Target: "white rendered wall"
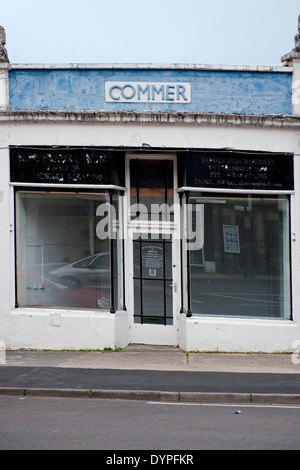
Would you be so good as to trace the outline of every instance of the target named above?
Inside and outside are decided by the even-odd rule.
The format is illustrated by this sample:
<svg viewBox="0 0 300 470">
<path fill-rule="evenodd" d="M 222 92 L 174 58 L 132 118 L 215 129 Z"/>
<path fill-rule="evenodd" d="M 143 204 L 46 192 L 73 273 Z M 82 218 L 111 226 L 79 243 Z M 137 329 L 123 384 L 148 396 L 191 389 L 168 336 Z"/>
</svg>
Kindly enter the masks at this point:
<svg viewBox="0 0 300 470">
<path fill-rule="evenodd" d="M 7 344 L 10 340 L 10 312 L 14 305 L 14 295 L 12 296 L 14 285 L 14 272 L 13 255 L 14 251 L 13 220 L 13 208 L 11 205 L 11 189 L 9 186 L 9 154 L 8 149 L 2 148 L 5 144 L 0 136 L 0 139 L 0 219 L 1 223 L 0 238 L 0 257 L 1 261 L 0 280 L 0 339 Z"/>
<path fill-rule="evenodd" d="M 300 58 L 298 59 L 294 59 L 293 64 L 293 86 L 292 84 L 293 89 L 292 104 L 293 115 L 295 115 L 300 116 Z"/>
<path fill-rule="evenodd" d="M 289 128 L 275 128 L 252 126 L 224 126 L 188 124 L 153 124 L 78 122 L 22 122 L 18 123 L 2 122 L 0 128 L 0 212 L 1 220 L 0 243 L 1 267 L 0 276 L 0 339 L 11 349 L 25 348 L 40 349 L 79 349 L 83 348 L 102 349 L 106 347 L 124 347 L 128 342 L 128 317 L 132 312 L 122 312 L 117 314 L 51 309 L 14 309 L 14 227 L 13 188 L 9 186 L 9 145 L 125 146 L 138 148 L 146 144 L 153 147 L 186 148 L 204 148 L 272 151 L 295 153 L 295 182 L 296 194 L 292 198 L 292 234 L 293 309 L 294 321 L 198 317 L 194 316 L 188 320 L 184 315 L 180 315 L 179 328 L 179 345 L 185 350 L 255 351 L 274 352 L 291 350 L 293 341 L 300 339 L 299 322 L 300 318 L 298 293 L 300 256 L 299 249 L 300 217 L 296 207 L 300 207 L 300 130 Z"/>
<path fill-rule="evenodd" d="M 10 341 L 5 343 L 7 348 L 16 349 L 24 348 L 27 349 L 51 349 L 55 350 L 68 349 L 76 350 L 81 349 L 100 349 L 120 347 L 125 347 L 128 343 L 127 312 L 119 312 L 112 314 L 108 312 L 78 311 L 55 309 L 44 309 L 34 308 L 28 309 L 19 308 L 12 311 L 10 315 L 10 322 L 9 326 L 10 334 Z"/>
<path fill-rule="evenodd" d="M 8 108 L 9 97 L 8 86 L 8 80 L 9 82 L 8 75 L 8 65 L 6 64 L 0 64 L 0 110 L 4 110 Z"/>
<path fill-rule="evenodd" d="M 219 126 L 202 124 L 138 123 L 139 124 L 118 122 L 106 123 L 92 122 L 88 123 L 82 122 L 31 122 L 9 123 L 5 124 L 1 121 L 0 132 L 0 138 L 6 145 L 58 145 L 97 146 L 148 147 L 161 148 L 197 148 L 255 150 L 300 153 L 300 129 L 296 128 L 247 126 L 229 126 L 223 125 Z"/>
<path fill-rule="evenodd" d="M 299 339 L 299 327 L 297 322 L 270 320 L 266 320 L 231 318 L 220 318 L 192 316 L 190 319 L 183 316 L 180 318 L 179 341 L 179 345 L 183 350 L 192 351 L 242 352 L 261 352 L 268 353 L 293 351 L 293 342 Z"/>
</svg>

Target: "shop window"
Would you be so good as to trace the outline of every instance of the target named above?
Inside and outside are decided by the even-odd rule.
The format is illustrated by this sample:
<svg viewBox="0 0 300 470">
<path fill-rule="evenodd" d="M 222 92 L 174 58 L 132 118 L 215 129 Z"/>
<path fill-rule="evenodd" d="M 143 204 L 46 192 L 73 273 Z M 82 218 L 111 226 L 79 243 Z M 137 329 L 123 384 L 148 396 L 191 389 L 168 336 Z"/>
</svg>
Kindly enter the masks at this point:
<svg viewBox="0 0 300 470">
<path fill-rule="evenodd" d="M 252 196 L 230 196 L 224 193 L 217 195 L 204 195 L 200 193 L 191 193 L 189 199 L 190 211 L 189 229 L 194 239 L 194 243 L 190 244 L 189 259 L 189 299 L 192 314 L 287 319 L 291 317 L 289 226 L 289 196 L 256 197 Z"/>
<path fill-rule="evenodd" d="M 122 284 L 120 264 L 121 254 L 118 236 L 99 236 L 98 226 L 104 211 L 99 211 L 99 207 L 109 207 L 110 197 L 106 191 L 96 194 L 86 193 L 42 192 L 16 191 L 16 199 L 17 283 L 17 306 L 35 306 L 90 309 L 102 309 L 119 308 L 122 295 Z M 114 226 L 114 230 L 118 231 L 118 210 L 114 210 L 114 218 L 111 222 Z M 117 208 L 119 198 L 116 194 L 113 198 L 113 206 Z"/>
</svg>

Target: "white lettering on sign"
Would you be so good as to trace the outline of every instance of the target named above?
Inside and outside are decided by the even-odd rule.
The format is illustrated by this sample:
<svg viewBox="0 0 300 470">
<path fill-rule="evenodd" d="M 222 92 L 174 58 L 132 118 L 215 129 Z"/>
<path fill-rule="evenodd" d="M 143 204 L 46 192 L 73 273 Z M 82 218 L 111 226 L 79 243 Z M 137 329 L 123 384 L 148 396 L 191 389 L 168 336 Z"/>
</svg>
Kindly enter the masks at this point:
<svg viewBox="0 0 300 470">
<path fill-rule="evenodd" d="M 137 103 L 141 102 L 162 103 L 191 103 L 191 83 L 175 82 L 105 82 L 105 98 L 106 102 L 132 102 Z"/>
</svg>

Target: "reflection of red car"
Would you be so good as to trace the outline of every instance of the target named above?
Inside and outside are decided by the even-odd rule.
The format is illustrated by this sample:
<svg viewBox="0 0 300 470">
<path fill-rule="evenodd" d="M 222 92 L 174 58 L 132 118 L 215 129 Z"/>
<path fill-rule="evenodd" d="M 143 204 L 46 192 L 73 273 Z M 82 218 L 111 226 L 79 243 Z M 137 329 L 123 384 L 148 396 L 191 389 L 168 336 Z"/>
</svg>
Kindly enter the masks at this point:
<svg viewBox="0 0 300 470">
<path fill-rule="evenodd" d="M 44 306 L 55 307 L 95 309 L 104 309 L 108 310 L 110 307 L 110 297 L 107 293 L 93 288 L 83 287 L 76 290 L 69 284 L 64 282 L 56 277 L 48 275 L 48 278 L 34 277 L 26 275 L 30 282 L 26 289 L 26 306 Z"/>
</svg>

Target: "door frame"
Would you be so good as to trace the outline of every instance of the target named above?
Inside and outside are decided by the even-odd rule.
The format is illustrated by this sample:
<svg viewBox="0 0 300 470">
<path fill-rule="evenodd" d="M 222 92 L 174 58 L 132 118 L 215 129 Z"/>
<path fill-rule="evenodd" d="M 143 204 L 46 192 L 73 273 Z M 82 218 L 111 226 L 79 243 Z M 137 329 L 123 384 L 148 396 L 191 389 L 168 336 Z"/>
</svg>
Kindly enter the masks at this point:
<svg viewBox="0 0 300 470">
<path fill-rule="evenodd" d="M 126 277 L 125 281 L 126 289 L 126 304 L 128 313 L 129 329 L 129 343 L 155 344 L 158 345 L 178 345 L 178 328 L 180 304 L 180 288 L 181 284 L 180 279 L 180 210 L 179 199 L 177 191 L 177 161 L 176 154 L 152 153 L 142 154 L 128 153 L 126 156 L 126 187 L 127 189 L 124 204 L 124 215 L 125 219 L 124 228 L 126 260 L 125 267 Z M 172 288 L 173 308 L 173 325 L 141 324 L 134 322 L 134 292 L 133 269 L 133 235 L 139 233 L 150 233 L 154 234 L 163 233 L 172 235 L 172 268 L 173 284 Z M 130 159 L 157 160 L 163 160 L 167 159 L 173 161 L 174 222 L 130 221 Z"/>
</svg>

